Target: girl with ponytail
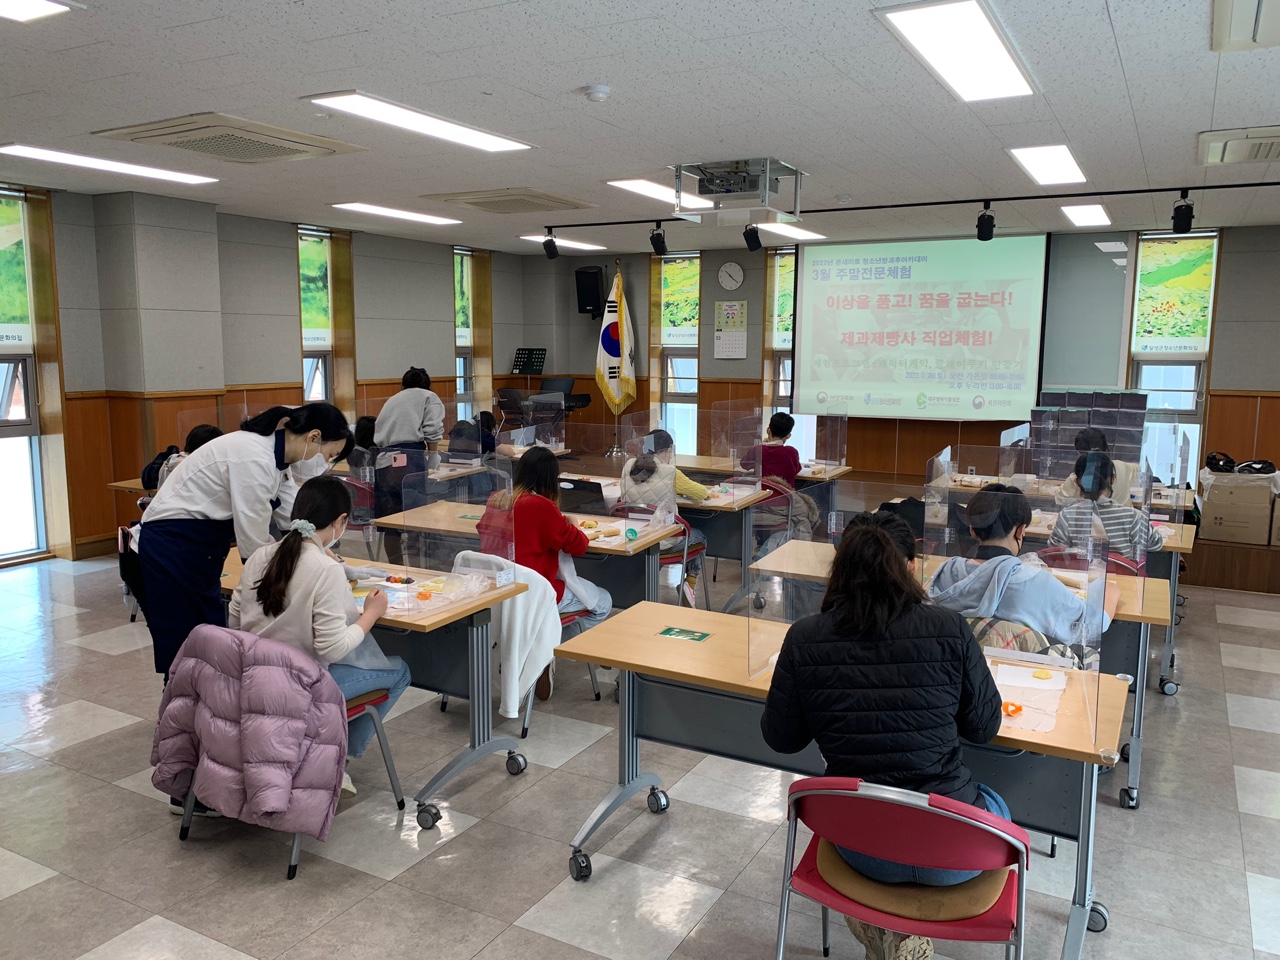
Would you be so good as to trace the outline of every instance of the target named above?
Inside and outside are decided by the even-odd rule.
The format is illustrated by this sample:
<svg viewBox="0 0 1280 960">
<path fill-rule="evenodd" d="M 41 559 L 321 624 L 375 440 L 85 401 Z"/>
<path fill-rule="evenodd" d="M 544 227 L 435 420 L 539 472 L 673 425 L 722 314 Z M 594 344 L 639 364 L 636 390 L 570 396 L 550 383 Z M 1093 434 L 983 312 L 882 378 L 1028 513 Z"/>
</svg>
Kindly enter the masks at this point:
<svg viewBox="0 0 1280 960">
<path fill-rule="evenodd" d="M 789 629 L 779 653 L 761 723 L 764 740 L 780 753 L 798 753 L 815 740 L 827 764 L 826 776 L 859 777 L 871 783 L 947 796 L 1007 818 L 1009 809 L 995 791 L 974 781 L 962 758 L 961 739 L 984 744 L 998 733 L 1001 722 L 1001 699 L 981 650 L 966 621 L 958 614 L 928 603 L 919 575 L 915 538 L 908 524 L 894 513 L 855 514 L 838 545 L 821 613 L 798 621 Z M 841 856 L 862 875 L 881 882 L 948 886 L 971 879 L 976 873 L 922 868 L 876 858 L 838 847 Z M 871 956 L 925 957 L 934 955 L 927 939 L 896 934 L 848 917 L 849 927 Z"/>
<path fill-rule="evenodd" d="M 286 533 L 280 541 L 262 547 L 249 558 L 230 603 L 228 626 L 295 646 L 325 664 L 347 699 L 379 689 L 389 690 L 389 700 L 376 708 L 383 717 L 410 682 L 409 668 L 400 658 L 384 656 L 371 633 L 376 622 L 386 613 L 388 602 L 384 592 L 374 588 L 366 597 L 362 611 L 356 606 L 342 564 L 329 551 L 346 530 L 352 501 L 347 486 L 337 477 L 323 476 L 306 481 L 297 492 Z M 372 720 L 361 716 L 349 726 L 348 756 L 359 757 L 375 733 Z M 344 790 L 349 794 L 356 792 L 348 777 L 344 779 Z"/>
</svg>

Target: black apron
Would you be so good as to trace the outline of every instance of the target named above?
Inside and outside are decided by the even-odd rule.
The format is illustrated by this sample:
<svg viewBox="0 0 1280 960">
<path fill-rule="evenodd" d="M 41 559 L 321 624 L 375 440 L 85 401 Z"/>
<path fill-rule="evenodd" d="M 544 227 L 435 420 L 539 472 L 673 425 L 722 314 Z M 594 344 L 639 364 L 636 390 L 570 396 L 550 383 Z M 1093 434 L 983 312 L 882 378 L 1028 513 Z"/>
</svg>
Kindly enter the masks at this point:
<svg viewBox="0 0 1280 960">
<path fill-rule="evenodd" d="M 138 553 L 147 597 L 145 613 L 153 642 L 155 669 L 166 677 L 180 647 L 194 627 L 203 624 L 226 626 L 221 590 L 222 569 L 235 537 L 233 520 L 169 519 L 145 522 L 141 530 Z"/>
</svg>

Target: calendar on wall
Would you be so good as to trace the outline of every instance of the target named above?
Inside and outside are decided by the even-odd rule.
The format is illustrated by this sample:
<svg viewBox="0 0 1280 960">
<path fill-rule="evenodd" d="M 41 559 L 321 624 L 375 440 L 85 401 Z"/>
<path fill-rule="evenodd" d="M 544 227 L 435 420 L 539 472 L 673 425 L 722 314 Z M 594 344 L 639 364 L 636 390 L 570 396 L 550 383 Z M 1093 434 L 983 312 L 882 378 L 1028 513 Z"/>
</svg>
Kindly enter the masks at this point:
<svg viewBox="0 0 1280 960">
<path fill-rule="evenodd" d="M 747 355 L 747 301 L 716 301 L 714 317 L 714 357 L 718 359 L 745 359 Z"/>
</svg>

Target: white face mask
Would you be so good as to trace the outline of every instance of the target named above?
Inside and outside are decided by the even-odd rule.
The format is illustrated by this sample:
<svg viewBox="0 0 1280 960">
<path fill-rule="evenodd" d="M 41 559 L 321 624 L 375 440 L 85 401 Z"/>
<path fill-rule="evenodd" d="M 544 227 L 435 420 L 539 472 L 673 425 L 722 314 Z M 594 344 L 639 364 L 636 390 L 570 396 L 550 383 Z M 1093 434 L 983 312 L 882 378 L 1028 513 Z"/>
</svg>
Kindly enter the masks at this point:
<svg viewBox="0 0 1280 960">
<path fill-rule="evenodd" d="M 295 479 L 300 483 L 317 476 L 323 476 L 330 471 L 331 466 L 324 456 L 323 451 L 318 451 L 316 455 L 306 458 L 306 452 L 309 446 L 309 441 L 304 446 L 304 458 L 290 465 L 291 472 Z"/>
</svg>

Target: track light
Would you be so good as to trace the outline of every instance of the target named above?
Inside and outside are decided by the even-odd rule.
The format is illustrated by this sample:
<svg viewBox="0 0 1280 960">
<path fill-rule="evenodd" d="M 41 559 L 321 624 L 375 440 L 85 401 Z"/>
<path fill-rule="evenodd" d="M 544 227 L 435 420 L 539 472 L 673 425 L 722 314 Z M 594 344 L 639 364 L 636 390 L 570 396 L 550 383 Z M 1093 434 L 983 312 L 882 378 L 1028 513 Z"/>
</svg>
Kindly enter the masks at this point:
<svg viewBox="0 0 1280 960">
<path fill-rule="evenodd" d="M 993 240 L 995 225 L 995 218 L 990 209 L 991 205 L 991 201 L 984 201 L 983 208 L 983 212 L 979 214 L 976 224 L 976 239 L 983 242 Z"/>
<path fill-rule="evenodd" d="M 548 228 L 546 237 L 542 242 L 543 248 L 548 259 L 553 260 L 559 257 L 559 253 L 558 248 L 554 237 L 552 231 Z"/>
<path fill-rule="evenodd" d="M 660 222 L 655 222 L 655 226 L 650 235 L 650 241 L 654 254 L 659 256 L 663 256 L 667 254 L 668 248 L 663 230 Z"/>
<path fill-rule="evenodd" d="M 753 224 L 748 224 L 743 231 L 743 238 L 747 248 L 751 252 L 756 252 L 762 249 L 762 243 L 759 236 L 757 227 Z"/>
<path fill-rule="evenodd" d="M 1174 206 L 1172 214 L 1172 232 L 1176 234 L 1186 234 L 1191 231 L 1194 218 L 1193 204 L 1189 199 L 1189 189 L 1185 188 L 1181 190 L 1180 199 Z"/>
</svg>

